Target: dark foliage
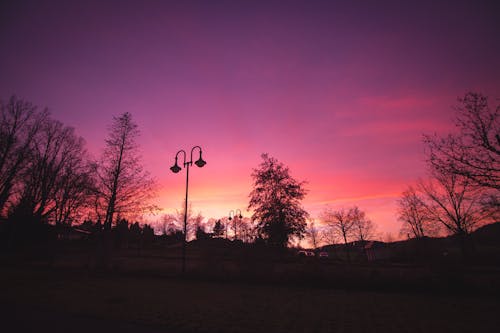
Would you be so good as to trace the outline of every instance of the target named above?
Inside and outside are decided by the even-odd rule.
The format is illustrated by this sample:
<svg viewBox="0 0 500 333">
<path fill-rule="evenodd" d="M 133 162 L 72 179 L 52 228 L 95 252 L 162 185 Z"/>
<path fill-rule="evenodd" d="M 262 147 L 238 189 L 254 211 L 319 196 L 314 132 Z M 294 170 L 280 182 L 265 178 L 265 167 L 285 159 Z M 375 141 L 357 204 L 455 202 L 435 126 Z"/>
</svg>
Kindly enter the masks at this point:
<svg viewBox="0 0 500 333">
<path fill-rule="evenodd" d="M 306 195 L 303 182 L 299 182 L 290 176 L 288 167 L 276 159 L 264 154 L 262 156 L 263 161 L 258 168 L 253 170 L 252 177 L 254 181 L 253 189 L 250 194 L 250 202 L 248 208 L 255 210 L 251 219 L 258 222 L 257 229 L 261 237 L 265 239 L 270 245 L 285 248 L 291 236 L 295 236 L 300 238 L 304 236 L 308 213 L 302 208 L 301 201 Z"/>
<path fill-rule="evenodd" d="M 213 228 L 213 234 L 215 237 L 219 237 L 223 235 L 225 230 L 225 228 L 220 219 L 218 220 L 217 220 Z"/>
<path fill-rule="evenodd" d="M 195 235 L 197 240 L 201 240 L 210 239 L 212 236 L 212 234 L 205 231 L 202 225 L 198 225 L 196 228 Z"/>
</svg>

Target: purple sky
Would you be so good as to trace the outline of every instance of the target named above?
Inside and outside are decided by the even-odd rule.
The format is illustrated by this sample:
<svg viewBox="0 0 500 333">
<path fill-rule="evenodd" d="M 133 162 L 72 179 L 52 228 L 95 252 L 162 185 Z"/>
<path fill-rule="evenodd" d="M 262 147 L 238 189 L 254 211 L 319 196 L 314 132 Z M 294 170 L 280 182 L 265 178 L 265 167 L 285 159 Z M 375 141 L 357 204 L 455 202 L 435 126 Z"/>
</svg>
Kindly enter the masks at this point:
<svg viewBox="0 0 500 333">
<path fill-rule="evenodd" d="M 444 133 L 452 128 L 451 121 L 456 98 L 469 90 L 482 92 L 494 99 L 500 97 L 500 7 L 493 1 L 436 1 L 405 4 L 401 1 L 278 1 L 3 1 L 0 7 L 0 97 L 4 99 L 13 94 L 50 109 L 54 117 L 74 127 L 85 138 L 92 153 L 99 154 L 112 116 L 129 111 L 140 126 L 144 163 L 160 184 L 159 204 L 168 212 L 181 207 L 184 191 L 184 174 L 173 175 L 168 169 L 177 150 L 201 145 L 208 163 L 205 168 L 192 170 L 190 181 L 190 198 L 193 208 L 208 217 L 221 217 L 237 207 L 245 212 L 251 185 L 250 172 L 259 162 L 261 153 L 266 152 L 288 165 L 296 178 L 308 181 L 309 193 L 304 203 L 314 218 L 327 203 L 335 207 L 357 204 L 366 211 L 383 232 L 397 233 L 399 228 L 395 215 L 396 199 L 405 186 L 425 174 L 422 133 Z"/>
</svg>

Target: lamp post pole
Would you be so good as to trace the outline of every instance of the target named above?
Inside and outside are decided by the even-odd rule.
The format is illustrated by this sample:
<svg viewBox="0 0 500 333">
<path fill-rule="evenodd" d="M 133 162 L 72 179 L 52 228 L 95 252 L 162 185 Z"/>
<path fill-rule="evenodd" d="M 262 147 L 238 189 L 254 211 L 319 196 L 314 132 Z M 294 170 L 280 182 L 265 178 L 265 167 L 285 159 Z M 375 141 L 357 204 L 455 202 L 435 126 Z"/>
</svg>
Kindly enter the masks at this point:
<svg viewBox="0 0 500 333">
<path fill-rule="evenodd" d="M 188 190 L 189 172 L 189 168 L 190 164 L 188 163 L 189 164 L 185 164 L 186 172 L 186 187 L 185 200 L 184 215 L 183 232 L 184 234 L 182 246 L 182 274 L 185 274 L 186 258 L 187 236 L 187 224 L 188 202 Z"/>
<path fill-rule="evenodd" d="M 229 220 L 230 222 L 233 218 L 234 220 L 234 240 L 238 239 L 237 238 L 237 222 L 236 218 L 242 219 L 240 218 L 242 218 L 241 210 L 240 209 L 236 209 L 236 212 L 232 210 L 230 210 L 229 215 Z"/>
<path fill-rule="evenodd" d="M 199 158 L 194 164 L 201 168 L 207 163 L 202 158 L 202 150 L 200 146 L 195 146 L 191 149 L 190 156 L 190 160 L 186 162 L 186 153 L 184 150 L 180 150 L 176 153 L 175 158 L 175 164 L 169 169 L 174 173 L 178 173 L 181 169 L 178 164 L 178 157 L 179 153 L 183 152 L 183 166 L 186 170 L 186 183 L 184 215 L 184 219 L 183 230 L 184 234 L 182 248 L 182 274 L 185 274 L 186 268 L 186 257 L 187 235 L 187 223 L 188 201 L 188 195 L 189 173 L 189 168 L 193 163 L 193 152 L 197 147 L 200 153 Z"/>
</svg>

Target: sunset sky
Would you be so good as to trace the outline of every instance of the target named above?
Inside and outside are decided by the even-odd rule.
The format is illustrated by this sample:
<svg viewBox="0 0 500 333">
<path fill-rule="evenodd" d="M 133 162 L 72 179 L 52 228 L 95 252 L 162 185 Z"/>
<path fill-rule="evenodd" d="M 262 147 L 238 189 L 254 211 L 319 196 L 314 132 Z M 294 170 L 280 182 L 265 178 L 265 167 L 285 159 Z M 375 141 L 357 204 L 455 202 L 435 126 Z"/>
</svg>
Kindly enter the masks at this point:
<svg viewBox="0 0 500 333">
<path fill-rule="evenodd" d="M 0 98 L 5 99 L 13 94 L 49 109 L 54 117 L 75 128 L 87 141 L 88 150 L 96 156 L 100 154 L 113 115 L 130 112 L 142 131 L 140 140 L 145 166 L 159 182 L 158 204 L 167 212 L 180 208 L 184 197 L 185 173 L 173 174 L 169 169 L 178 150 L 201 145 L 207 165 L 190 173 L 190 201 L 194 211 L 201 211 L 204 216 L 219 218 L 238 208 L 247 216 L 248 195 L 251 189 L 251 171 L 260 163 L 260 155 L 266 152 L 290 167 L 292 177 L 307 181 L 308 194 L 303 203 L 313 218 L 327 205 L 334 207 L 358 205 L 374 220 L 380 232 L 397 234 L 396 201 L 406 185 L 426 175 L 421 134 L 452 131 L 453 106 L 457 97 L 470 90 L 483 92 L 494 102 L 500 95 L 500 7 L 492 1 L 413 1 L 411 5 L 398 1 L 3 1 L 0 7 Z"/>
</svg>

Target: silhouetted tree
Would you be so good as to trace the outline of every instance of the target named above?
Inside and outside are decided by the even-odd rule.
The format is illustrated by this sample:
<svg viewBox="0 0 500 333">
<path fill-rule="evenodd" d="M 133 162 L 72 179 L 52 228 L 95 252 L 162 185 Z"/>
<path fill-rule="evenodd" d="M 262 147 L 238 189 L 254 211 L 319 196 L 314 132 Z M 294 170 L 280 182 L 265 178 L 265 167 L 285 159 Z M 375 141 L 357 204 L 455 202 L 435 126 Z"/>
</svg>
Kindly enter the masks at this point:
<svg viewBox="0 0 500 333">
<path fill-rule="evenodd" d="M 154 238 L 154 232 L 153 228 L 149 225 L 148 224 L 144 224 L 142 228 L 142 247 L 149 247 L 153 244 Z"/>
<path fill-rule="evenodd" d="M 182 229 L 178 224 L 178 223 L 174 214 L 165 214 L 161 217 L 161 221 L 159 222 L 160 226 L 160 228 L 159 232 L 160 232 L 164 235 L 170 235 L 181 230 Z"/>
<path fill-rule="evenodd" d="M 426 208 L 424 200 L 423 194 L 417 192 L 417 191 L 413 186 L 409 186 L 401 195 L 400 199 L 398 201 L 398 220 L 402 222 L 400 234 L 405 235 L 410 235 L 416 238 L 422 238 L 428 236 L 436 236 L 439 231 L 439 224 L 434 222 Z"/>
<path fill-rule="evenodd" d="M 320 215 L 321 219 L 328 229 L 330 233 L 344 241 L 345 249 L 348 261 L 350 261 L 350 253 L 348 244 L 348 240 L 353 236 L 354 228 L 354 221 L 350 212 L 350 211 L 343 208 L 336 210 L 330 208 L 326 208 Z"/>
<path fill-rule="evenodd" d="M 129 230 L 129 240 L 130 244 L 133 244 L 137 250 L 137 254 L 140 255 L 141 248 L 143 244 L 142 243 L 142 237 L 141 232 L 142 234 L 142 229 L 137 221 L 136 223 L 131 224 Z"/>
<path fill-rule="evenodd" d="M 233 233 L 233 240 L 237 240 L 238 238 L 238 230 L 240 230 L 241 223 L 241 219 L 243 219 L 238 216 L 240 215 L 236 215 L 232 217 L 228 217 L 231 222 L 231 226 Z"/>
<path fill-rule="evenodd" d="M 253 189 L 250 194 L 250 200 L 248 208 L 253 210 L 252 220 L 258 221 L 257 229 L 261 237 L 267 240 L 270 245 L 281 247 L 286 247 L 291 236 L 302 238 L 305 232 L 306 220 L 308 213 L 301 207 L 301 200 L 305 197 L 306 193 L 303 182 L 299 182 L 291 177 L 288 168 L 274 158 L 270 157 L 266 154 L 262 154 L 262 161 L 258 168 L 253 170 L 252 177 L 254 181 Z"/>
<path fill-rule="evenodd" d="M 57 190 L 55 194 L 54 219 L 56 224 L 70 224 L 74 221 L 78 220 L 91 206 L 92 200 L 92 196 L 95 192 L 94 179 L 87 161 L 81 157 L 75 159 L 65 167 L 65 170 L 57 182 Z"/>
<path fill-rule="evenodd" d="M 129 234 L 129 222 L 125 219 L 121 219 L 117 222 L 116 226 L 113 231 L 114 233 L 115 247 L 120 249 L 121 248 L 127 248 L 128 246 Z"/>
<path fill-rule="evenodd" d="M 50 221 L 57 224 L 70 222 L 72 218 L 77 218 L 78 210 L 84 206 L 89 194 L 91 184 L 83 138 L 77 136 L 73 128 L 65 126 L 60 122 L 48 117 L 44 117 L 34 138 L 28 155 L 29 161 L 23 171 L 23 179 L 19 184 L 19 200 L 18 205 L 22 207 L 26 214 L 30 214 L 37 221 Z"/>
<path fill-rule="evenodd" d="M 498 200 L 498 191 L 500 191 L 500 105 L 493 108 L 489 107 L 487 97 L 479 93 L 469 92 L 462 98 L 458 99 L 459 105 L 456 109 L 457 113 L 455 122 L 459 132 L 445 137 L 433 136 L 425 136 L 424 140 L 429 150 L 429 163 L 440 172 L 459 175 L 468 179 L 470 184 L 497 190 L 496 196 Z"/>
<path fill-rule="evenodd" d="M 470 179 L 456 174 L 447 173 L 434 169 L 431 173 L 432 178 L 428 181 L 420 181 L 419 186 L 426 199 L 424 202 L 427 213 L 434 222 L 442 225 L 449 233 L 458 236 L 459 242 L 463 257 L 468 254 L 468 248 L 469 234 L 477 228 L 481 223 L 485 223 L 489 214 L 484 209 L 480 200 L 480 194 L 477 187 L 473 186 Z"/>
<path fill-rule="evenodd" d="M 140 161 L 139 148 L 137 142 L 139 131 L 137 126 L 133 121 L 130 113 L 125 113 L 117 117 L 113 117 L 113 121 L 109 129 L 109 134 L 101 160 L 96 166 L 96 170 L 98 181 L 97 199 L 96 203 L 97 209 L 104 212 L 104 228 L 110 230 L 115 214 L 118 213 L 122 216 L 142 213 L 156 208 L 150 201 L 154 195 L 154 181 L 144 169 Z"/>
<path fill-rule="evenodd" d="M 213 234 L 208 233 L 201 224 L 196 227 L 196 231 L 195 236 L 197 240 L 201 240 L 210 239 L 212 235 Z"/>
<path fill-rule="evenodd" d="M 311 221 L 306 227 L 306 234 L 310 241 L 314 249 L 315 249 L 318 247 L 320 240 L 320 238 L 319 231 L 314 222 L 315 221 Z"/>
<path fill-rule="evenodd" d="M 37 111 L 37 107 L 30 103 L 13 96 L 6 102 L 0 100 L 0 206 L 0 215 L 5 215 L 8 202 L 12 195 L 14 188 L 18 182 L 22 180 L 22 176 L 30 160 L 29 155 L 31 151 L 35 138 L 48 114 L 47 110 Z"/>
<path fill-rule="evenodd" d="M 353 236 L 355 240 L 359 242 L 362 248 L 365 258 L 367 258 L 366 248 L 365 250 L 366 241 L 373 237 L 375 231 L 375 227 L 373 223 L 370 219 L 366 217 L 366 213 L 358 208 L 356 205 L 349 210 L 349 214 L 353 224 Z"/>
<path fill-rule="evenodd" d="M 189 238 L 187 239 L 194 239 L 194 238 L 198 239 L 197 235 L 198 231 L 203 230 L 204 233 L 205 231 L 204 221 L 203 223 L 204 218 L 201 213 L 199 211 L 197 215 L 192 217 L 192 223 L 188 224 L 188 234 Z"/>
<path fill-rule="evenodd" d="M 324 226 L 324 227 L 320 229 L 318 234 L 320 242 L 324 243 L 326 245 L 330 245 L 337 244 L 339 240 L 339 238 L 337 234 L 333 232 L 332 228 L 329 226 Z M 320 214 L 320 221 L 323 218 Z"/>
<path fill-rule="evenodd" d="M 224 228 L 224 238 L 227 239 L 228 239 L 228 233 L 230 222 L 227 216 L 226 216 L 221 219 L 221 223 L 223 224 Z"/>
<path fill-rule="evenodd" d="M 89 231 L 87 232 L 92 232 L 94 228 L 94 224 L 95 225 L 92 220 L 89 219 L 85 219 L 78 227 L 82 230 Z"/>
<path fill-rule="evenodd" d="M 213 233 L 215 237 L 219 237 L 223 235 L 224 231 L 224 225 L 222 224 L 220 219 L 218 220 L 217 220 L 213 228 Z"/>
<path fill-rule="evenodd" d="M 165 214 L 163 217 L 163 223 L 167 228 L 175 231 L 179 230 L 183 231 L 184 215 L 184 206 L 180 209 L 176 209 L 174 213 Z M 195 215 L 194 216 L 191 206 L 189 204 L 187 214 L 187 239 L 190 240 L 196 238 L 196 234 L 197 226 L 202 224 L 204 218 L 200 212 Z M 169 234 L 172 232 L 167 232 L 164 234 Z"/>
<path fill-rule="evenodd" d="M 238 227 L 240 239 L 244 242 L 249 243 L 254 241 L 257 236 L 256 234 L 256 230 L 252 222 L 251 218 L 246 217 L 242 217 L 244 218 L 239 219 L 239 227 Z"/>
<path fill-rule="evenodd" d="M 363 244 L 369 239 L 373 238 L 375 230 L 375 226 L 371 220 L 367 217 L 365 212 L 361 210 L 356 205 L 349 210 L 349 214 L 353 224 L 353 236 L 355 240 L 359 241 Z"/>
</svg>

